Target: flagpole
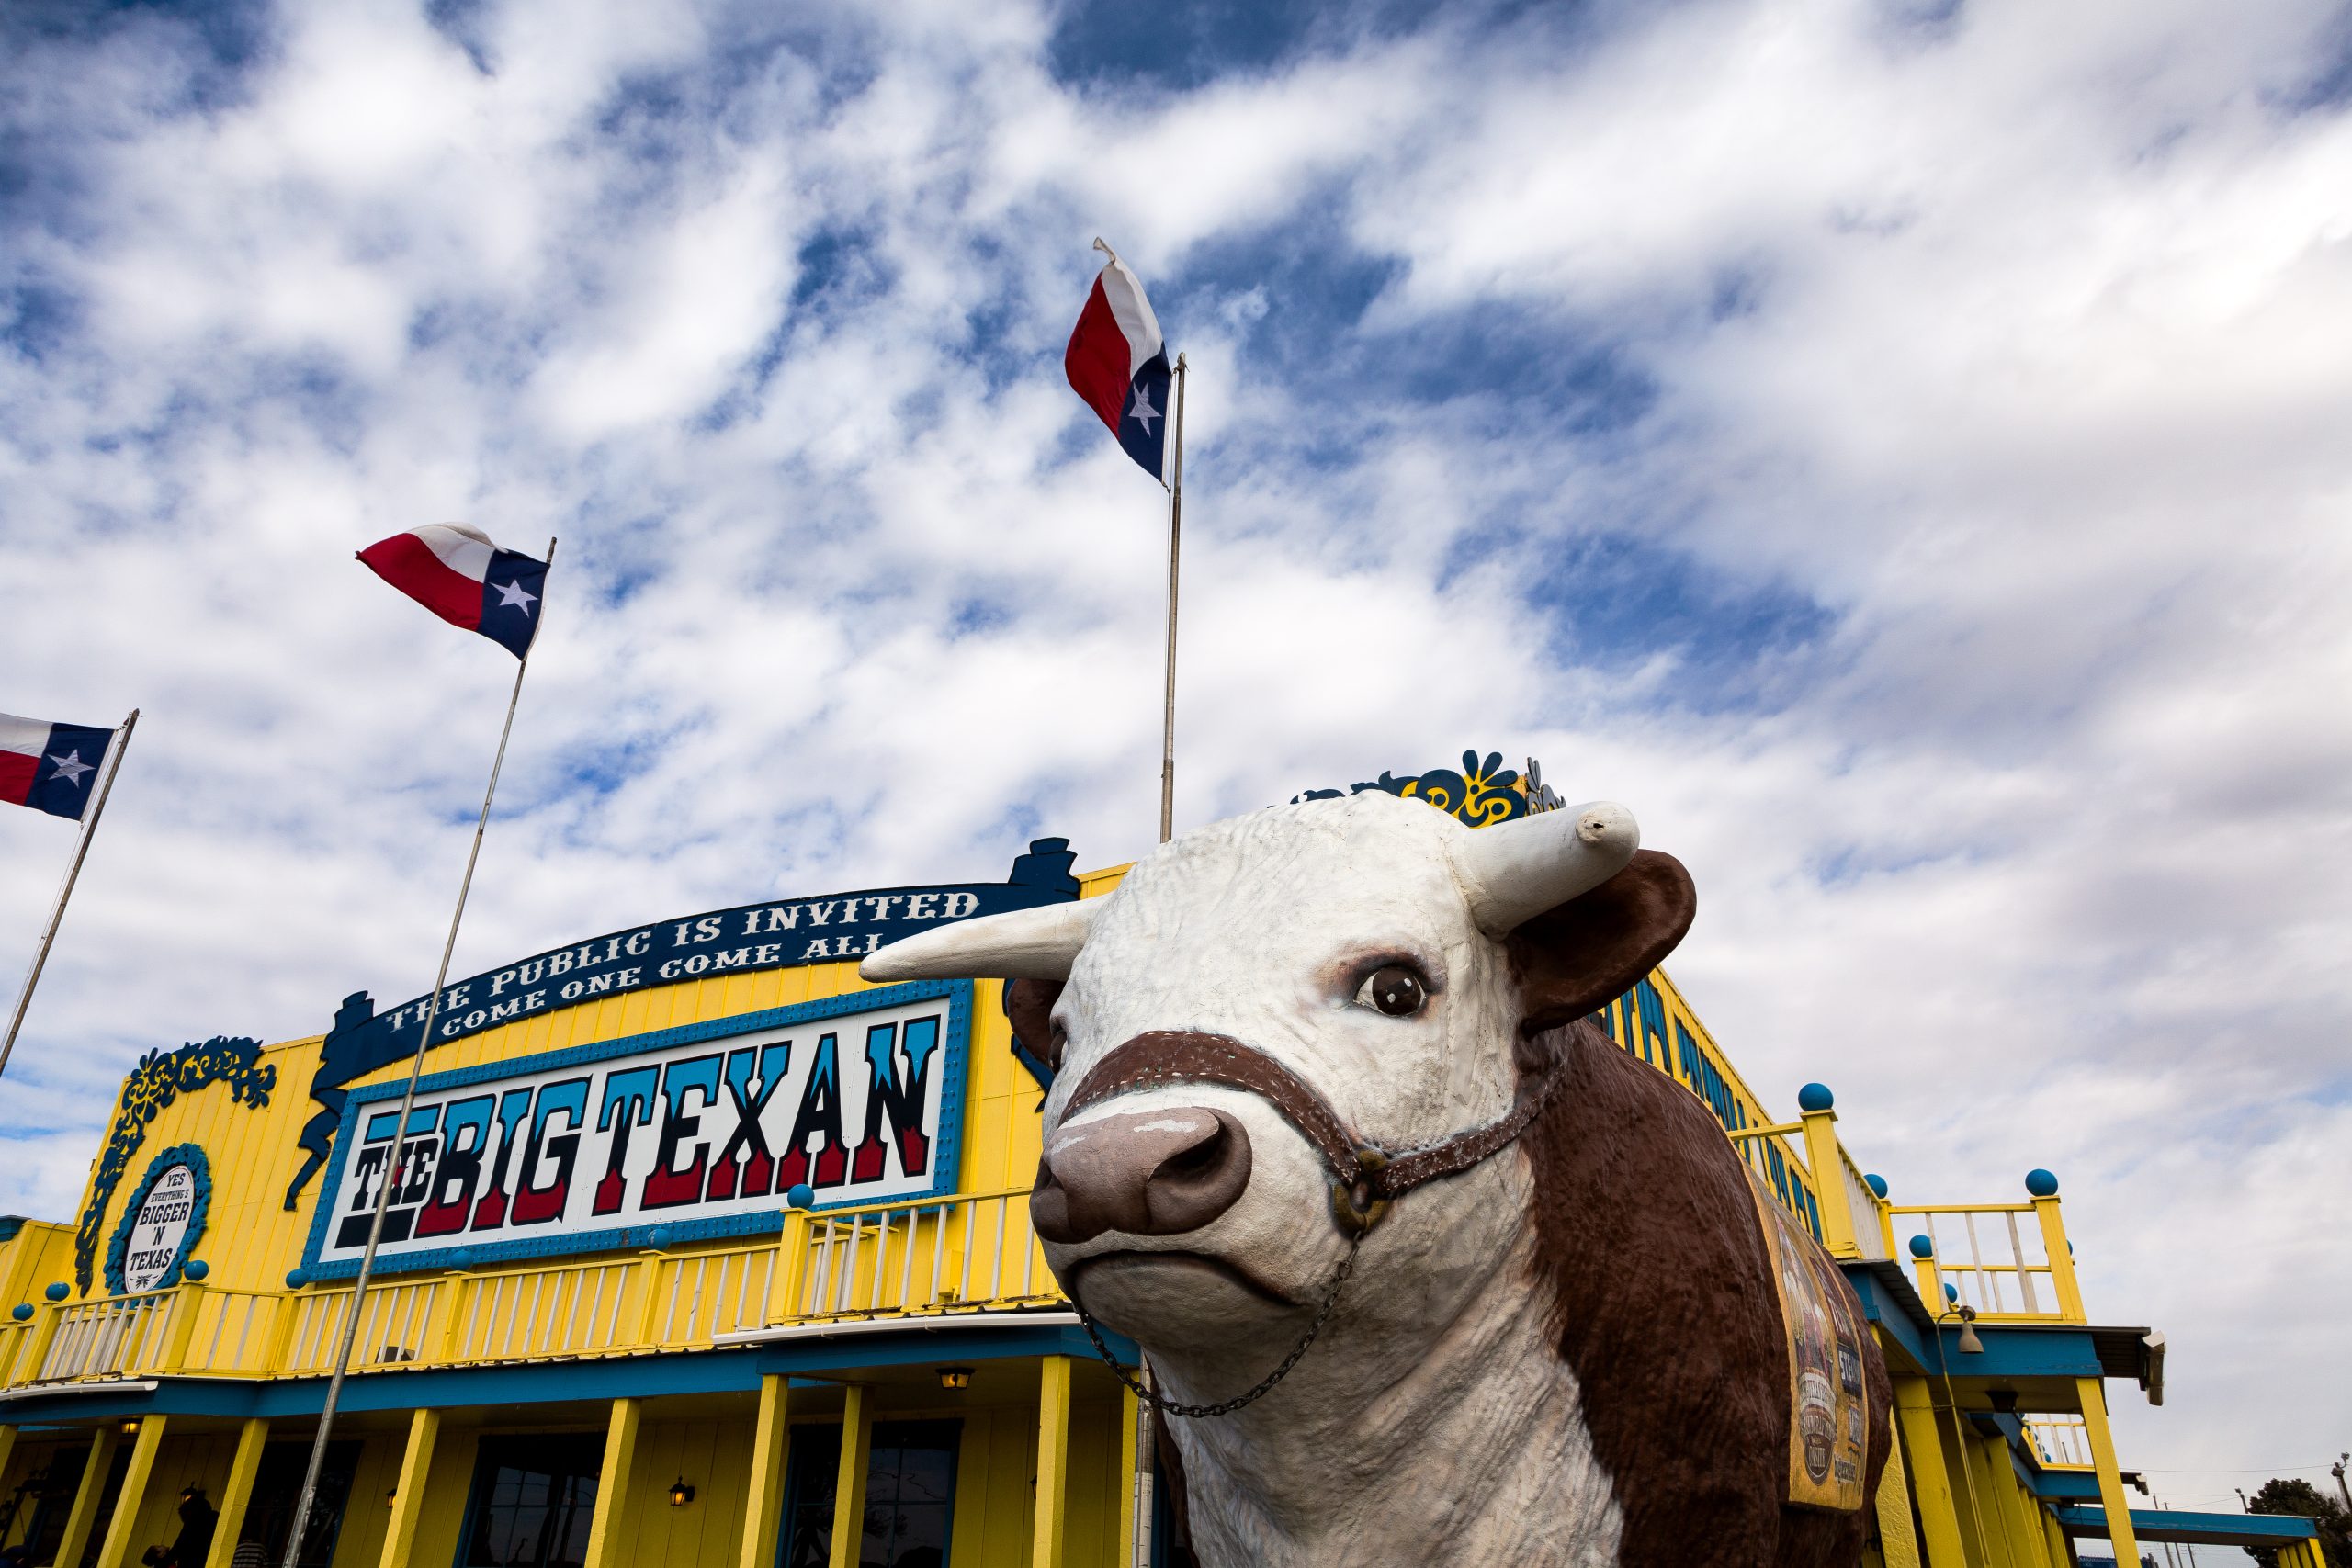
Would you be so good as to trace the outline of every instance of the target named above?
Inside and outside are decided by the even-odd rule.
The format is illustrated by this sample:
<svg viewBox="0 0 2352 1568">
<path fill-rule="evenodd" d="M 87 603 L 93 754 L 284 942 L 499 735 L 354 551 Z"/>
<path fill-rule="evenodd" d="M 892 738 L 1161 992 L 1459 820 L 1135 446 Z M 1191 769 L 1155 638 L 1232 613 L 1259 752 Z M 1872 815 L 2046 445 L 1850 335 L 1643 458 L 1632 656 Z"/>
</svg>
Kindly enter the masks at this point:
<svg viewBox="0 0 2352 1568">
<path fill-rule="evenodd" d="M 75 851 L 17 1003 L 5 1040 L 0 1040 L 0 1072 L 4 1072 L 63 916 L 103 811 L 114 779 L 140 713 L 135 707 L 128 716 L 110 746 L 111 756 L 100 785 L 83 822 Z"/>
<path fill-rule="evenodd" d="M 492 769 L 424 1022 L 424 1030 L 409 1073 L 365 1247 L 347 1307 L 338 1349 L 289 1535 L 282 1568 L 297 1568 L 360 1320 L 360 1309 L 370 1280 L 391 1191 L 401 1182 L 409 1119 L 479 856 L 537 632 L 519 661 Z M 558 542 L 551 537 L 547 560 L 551 568 Z M 543 629 L 546 602 L 543 589 L 540 605 Z"/>
<path fill-rule="evenodd" d="M 1184 412 L 1188 371 L 1186 356 L 1181 352 L 1174 368 L 1176 389 L 1171 432 L 1174 449 L 1171 475 L 1169 534 L 1169 570 L 1163 726 L 1163 760 L 1160 799 L 1159 841 L 1165 843 L 1172 837 L 1172 824 L 1179 585 Z"/>
</svg>

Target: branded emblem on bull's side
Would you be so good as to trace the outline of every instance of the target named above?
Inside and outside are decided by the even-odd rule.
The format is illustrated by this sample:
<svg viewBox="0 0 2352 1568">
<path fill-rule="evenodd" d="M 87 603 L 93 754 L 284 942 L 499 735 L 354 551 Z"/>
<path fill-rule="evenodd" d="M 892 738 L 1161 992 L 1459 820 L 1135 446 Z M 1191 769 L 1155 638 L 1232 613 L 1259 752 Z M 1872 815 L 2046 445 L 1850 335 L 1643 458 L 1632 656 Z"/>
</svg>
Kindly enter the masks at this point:
<svg viewBox="0 0 2352 1568">
<path fill-rule="evenodd" d="M 1055 1069 L 1032 1213 L 1056 1273 L 1086 1313 L 1141 1343 L 1159 1381 L 1185 1548 L 1205 1564 L 1684 1564 L 1702 1541 L 1710 1562 L 1784 1568 L 1859 1561 L 1868 1496 L 1887 1448 L 1887 1383 L 1873 1346 L 1862 1339 L 1864 1506 L 1824 1508 L 1791 1503 L 1792 1375 L 1774 1268 L 1743 1167 L 1698 1100 L 1611 1045 L 1585 1018 L 1641 979 L 1681 938 L 1696 908 L 1689 876 L 1672 857 L 1639 850 L 1632 815 L 1613 805 L 1567 807 L 1476 830 L 1417 803 L 1373 792 L 1260 811 L 1183 836 L 1137 865 L 1109 897 L 982 919 L 885 948 L 862 966 L 868 979 L 1002 976 L 1018 1032 Z"/>
</svg>

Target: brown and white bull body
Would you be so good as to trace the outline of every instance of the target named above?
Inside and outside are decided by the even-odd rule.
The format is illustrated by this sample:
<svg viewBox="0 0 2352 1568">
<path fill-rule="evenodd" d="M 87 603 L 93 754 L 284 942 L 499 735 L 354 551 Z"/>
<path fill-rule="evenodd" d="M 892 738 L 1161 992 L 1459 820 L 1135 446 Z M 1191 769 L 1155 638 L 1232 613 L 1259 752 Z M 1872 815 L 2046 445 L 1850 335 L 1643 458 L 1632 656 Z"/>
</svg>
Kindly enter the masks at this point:
<svg viewBox="0 0 2352 1568">
<path fill-rule="evenodd" d="M 1042 1043 L 1056 1067 L 1034 1213 L 1056 1273 L 1083 1308 L 1142 1345 L 1168 1398 L 1211 1405 L 1250 1391 L 1299 1341 L 1352 1267 L 1307 1355 L 1264 1397 L 1224 1415 L 1167 1421 L 1191 1551 L 1209 1568 L 1549 1564 L 1785 1568 L 1858 1562 L 1867 1516 L 1788 1506 L 1789 1371 L 1778 1300 L 1743 1168 L 1700 1102 L 1579 1021 L 1645 974 L 1687 930 L 1694 900 L 1679 863 L 1635 848 L 1633 819 L 1618 807 L 1585 807 L 1474 831 L 1427 806 L 1371 793 L 1262 811 L 1187 833 L 1136 866 L 1110 897 L 968 922 L 887 949 L 866 963 L 869 976 L 1002 976 L 1024 1040 Z M 1369 1185 L 1336 1193 L 1331 1128 L 1387 1153 L 1465 1148 L 1478 1128 L 1502 1133 L 1375 1209 Z M 1868 1346 L 1871 1487 L 1886 1446 L 1885 1374 Z"/>
</svg>

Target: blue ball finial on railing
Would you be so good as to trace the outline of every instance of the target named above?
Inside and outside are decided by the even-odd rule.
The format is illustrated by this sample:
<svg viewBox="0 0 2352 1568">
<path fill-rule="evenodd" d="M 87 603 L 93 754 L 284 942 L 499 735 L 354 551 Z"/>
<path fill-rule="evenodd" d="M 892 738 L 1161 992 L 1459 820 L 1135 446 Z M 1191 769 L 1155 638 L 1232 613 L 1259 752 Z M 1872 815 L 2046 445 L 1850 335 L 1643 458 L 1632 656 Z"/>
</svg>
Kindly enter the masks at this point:
<svg viewBox="0 0 2352 1568">
<path fill-rule="evenodd" d="M 1890 1190 L 1889 1185 L 1882 1176 L 1875 1174 L 1865 1174 L 1863 1180 L 1876 1197 L 1883 1201 L 1887 1198 Z"/>
<path fill-rule="evenodd" d="M 45 1288 L 44 1294 L 46 1299 L 51 1302 L 59 1302 L 64 1300 L 70 1292 L 70 1288 L 64 1281 L 55 1281 Z"/>
<path fill-rule="evenodd" d="M 813 1207 L 814 1194 L 812 1187 L 804 1182 L 793 1185 L 787 1191 L 786 1198 L 787 1208 L 806 1210 Z"/>
<path fill-rule="evenodd" d="M 2030 1196 L 2037 1198 L 2048 1198 L 2056 1196 L 2059 1190 L 2058 1178 L 2049 1170 L 2038 1168 L 2028 1172 L 2025 1180 L 2026 1189 Z"/>
<path fill-rule="evenodd" d="M 1959 1300 L 1956 1286 L 1946 1282 L 1943 1288 L 1945 1296 L 1948 1302 L 1956 1303 Z"/>
<path fill-rule="evenodd" d="M 34 1309 L 30 1303 L 19 1303 L 11 1310 L 11 1317 L 17 1321 L 24 1321 L 31 1316 Z"/>
<path fill-rule="evenodd" d="M 666 1226 L 657 1226 L 650 1229 L 646 1235 L 646 1246 L 656 1250 L 667 1248 L 673 1239 L 670 1228 Z"/>
<path fill-rule="evenodd" d="M 310 1280 L 310 1277 L 306 1269 L 299 1267 L 288 1271 L 285 1277 L 285 1283 L 289 1290 L 300 1290 L 305 1287 Z"/>
<path fill-rule="evenodd" d="M 1798 1100 L 1801 1111 L 1807 1112 L 1826 1111 L 1834 1108 L 1835 1101 L 1834 1095 L 1828 1087 L 1817 1082 L 1804 1084 L 1799 1090 Z"/>
<path fill-rule="evenodd" d="M 1921 1234 L 1910 1238 L 1908 1245 L 1912 1256 L 1916 1258 L 1925 1259 L 1932 1258 L 1934 1254 L 1934 1242 L 1928 1235 Z"/>
<path fill-rule="evenodd" d="M 202 1259 L 189 1259 L 184 1265 L 182 1270 L 183 1278 L 191 1282 L 200 1282 L 208 1277 L 209 1271 L 209 1263 Z"/>
</svg>

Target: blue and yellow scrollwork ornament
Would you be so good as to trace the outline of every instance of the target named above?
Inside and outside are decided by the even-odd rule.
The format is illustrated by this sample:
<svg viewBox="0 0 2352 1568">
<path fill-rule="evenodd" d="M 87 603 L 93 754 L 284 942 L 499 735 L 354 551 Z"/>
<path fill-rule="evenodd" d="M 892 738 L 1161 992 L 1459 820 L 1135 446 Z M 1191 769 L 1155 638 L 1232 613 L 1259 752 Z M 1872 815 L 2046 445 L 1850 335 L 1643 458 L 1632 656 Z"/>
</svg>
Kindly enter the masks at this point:
<svg viewBox="0 0 2352 1568">
<path fill-rule="evenodd" d="M 209 1161 L 199 1145 L 185 1143 L 158 1154 L 128 1198 L 107 1251 L 104 1274 L 108 1292 L 119 1296 L 165 1289 L 177 1284 L 190 1266 L 189 1257 L 205 1230 L 212 1188 Z M 202 1264 L 195 1264 L 196 1277 L 201 1278 Z"/>
<path fill-rule="evenodd" d="M 1294 797 L 1294 801 L 1339 798 L 1344 795 L 1376 790 L 1432 805 L 1473 827 L 1490 826 L 1528 815 L 1532 795 L 1519 771 L 1503 767 L 1500 752 L 1489 752 L 1483 758 L 1474 750 L 1463 752 L 1461 771 L 1442 768 L 1401 778 L 1385 771 L 1377 780 L 1354 784 L 1348 792 L 1335 789 L 1311 790 Z"/>
<path fill-rule="evenodd" d="M 169 1052 L 153 1051 L 141 1060 L 126 1081 L 92 1189 L 91 1199 L 77 1225 L 75 1254 L 76 1287 L 86 1295 L 96 1269 L 102 1220 L 117 1188 L 143 1141 L 150 1124 L 180 1096 L 219 1083 L 228 1085 L 232 1100 L 256 1110 L 266 1106 L 277 1077 L 277 1066 L 260 1063 L 261 1043 L 249 1037 L 215 1037 Z"/>
</svg>

